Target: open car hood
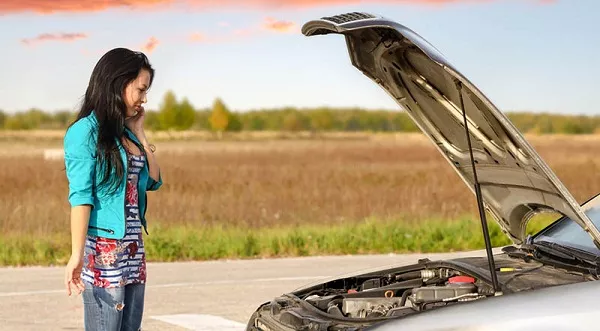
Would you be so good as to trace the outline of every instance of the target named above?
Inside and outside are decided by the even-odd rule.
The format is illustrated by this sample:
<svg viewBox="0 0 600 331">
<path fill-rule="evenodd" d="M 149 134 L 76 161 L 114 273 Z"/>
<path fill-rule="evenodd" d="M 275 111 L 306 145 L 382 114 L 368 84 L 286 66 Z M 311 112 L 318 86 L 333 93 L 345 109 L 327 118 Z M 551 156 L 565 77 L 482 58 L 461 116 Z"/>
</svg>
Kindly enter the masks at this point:
<svg viewBox="0 0 600 331">
<path fill-rule="evenodd" d="M 386 91 L 408 114 L 416 124 L 434 144 L 471 190 L 475 193 L 474 180 L 462 109 L 466 110 L 473 154 L 485 208 L 498 222 L 503 230 L 515 243 L 520 244 L 525 240 L 527 222 L 536 212 L 555 211 L 568 216 L 589 233 L 596 242 L 600 242 L 600 233 L 580 207 L 578 203 L 557 177 L 503 113 L 498 110 L 477 88 L 446 60 L 442 54 L 416 33 L 404 26 L 388 19 L 364 13 L 349 13 L 307 22 L 302 28 L 302 33 L 307 36 L 320 35 L 335 33 L 344 35 L 352 64 Z"/>
</svg>

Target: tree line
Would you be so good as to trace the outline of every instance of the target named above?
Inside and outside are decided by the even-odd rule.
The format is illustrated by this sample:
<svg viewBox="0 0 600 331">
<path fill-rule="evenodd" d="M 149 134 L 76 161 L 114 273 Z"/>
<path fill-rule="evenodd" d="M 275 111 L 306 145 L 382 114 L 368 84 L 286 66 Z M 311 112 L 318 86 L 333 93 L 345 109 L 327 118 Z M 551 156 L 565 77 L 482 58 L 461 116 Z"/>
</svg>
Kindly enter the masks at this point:
<svg viewBox="0 0 600 331">
<path fill-rule="evenodd" d="M 185 97 L 180 101 L 172 91 L 168 91 L 164 96 L 158 110 L 148 110 L 146 122 L 149 128 L 156 131 L 169 130 L 209 130 L 218 132 L 231 131 L 350 131 L 393 132 L 415 132 L 419 131 L 407 114 L 401 111 L 383 110 L 369 110 L 357 108 L 334 108 L 322 107 L 309 109 L 289 107 L 277 109 L 262 109 L 239 112 L 231 111 L 220 98 L 215 99 L 211 107 L 200 109 L 196 109 Z M 600 133 L 600 116 L 570 115 L 518 112 L 508 112 L 507 116 L 521 132 L 543 134 L 585 134 Z M 45 112 L 39 109 L 31 109 L 27 111 L 10 114 L 0 110 L 0 129 L 13 130 L 54 129 L 65 129 L 75 119 L 76 113 L 71 111 Z"/>
</svg>

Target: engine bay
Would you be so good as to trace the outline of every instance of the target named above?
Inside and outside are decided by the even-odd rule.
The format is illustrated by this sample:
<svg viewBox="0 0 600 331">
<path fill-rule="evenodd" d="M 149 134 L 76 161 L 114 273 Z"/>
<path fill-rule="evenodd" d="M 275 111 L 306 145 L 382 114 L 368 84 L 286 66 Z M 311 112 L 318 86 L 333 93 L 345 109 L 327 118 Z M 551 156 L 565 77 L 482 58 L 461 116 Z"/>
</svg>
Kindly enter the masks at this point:
<svg viewBox="0 0 600 331">
<path fill-rule="evenodd" d="M 376 277 L 347 279 L 321 290 L 314 290 L 300 297 L 305 301 L 321 311 L 333 317 L 345 319 L 378 319 L 402 316 L 432 308 L 481 299 L 494 294 L 491 286 L 475 277 L 451 268 L 442 267 L 440 268 L 431 268 Z"/>
<path fill-rule="evenodd" d="M 357 330 L 390 319 L 399 319 L 425 311 L 481 300 L 491 296 L 504 295 L 553 286 L 570 284 L 594 280 L 593 276 L 580 270 L 545 264 L 533 259 L 524 258 L 510 249 L 511 254 L 506 253 L 495 256 L 497 270 L 501 293 L 495 293 L 488 274 L 488 260 L 483 257 L 468 257 L 439 261 L 420 259 L 417 264 L 386 268 L 310 284 L 265 303 L 255 313 L 251 320 L 249 330 Z"/>
</svg>

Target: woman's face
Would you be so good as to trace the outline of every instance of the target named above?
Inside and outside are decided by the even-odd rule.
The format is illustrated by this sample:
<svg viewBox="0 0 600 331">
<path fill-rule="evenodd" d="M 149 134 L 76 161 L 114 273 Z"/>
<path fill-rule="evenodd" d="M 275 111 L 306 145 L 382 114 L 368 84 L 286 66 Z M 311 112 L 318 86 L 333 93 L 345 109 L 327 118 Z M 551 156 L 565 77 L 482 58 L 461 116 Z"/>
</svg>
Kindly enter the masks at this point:
<svg viewBox="0 0 600 331">
<path fill-rule="evenodd" d="M 150 82 L 150 73 L 146 70 L 142 69 L 136 78 L 126 86 L 124 93 L 124 99 L 126 106 L 126 111 L 125 118 L 136 116 L 138 112 L 145 110 L 142 105 L 147 102 L 146 97 Z"/>
</svg>

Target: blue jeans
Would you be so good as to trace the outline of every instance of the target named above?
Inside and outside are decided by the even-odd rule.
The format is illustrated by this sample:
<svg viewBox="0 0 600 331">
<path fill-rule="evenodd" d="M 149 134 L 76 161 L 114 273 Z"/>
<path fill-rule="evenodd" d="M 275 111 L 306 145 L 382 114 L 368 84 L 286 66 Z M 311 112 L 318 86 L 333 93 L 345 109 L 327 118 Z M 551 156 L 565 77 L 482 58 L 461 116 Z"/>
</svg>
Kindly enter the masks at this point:
<svg viewBox="0 0 600 331">
<path fill-rule="evenodd" d="M 141 329 L 141 324 L 144 306 L 145 284 L 131 284 L 123 287 L 111 288 L 106 288 L 96 287 L 85 281 L 85 289 L 82 294 L 84 307 L 84 319 L 85 331 L 137 331 Z"/>
</svg>

